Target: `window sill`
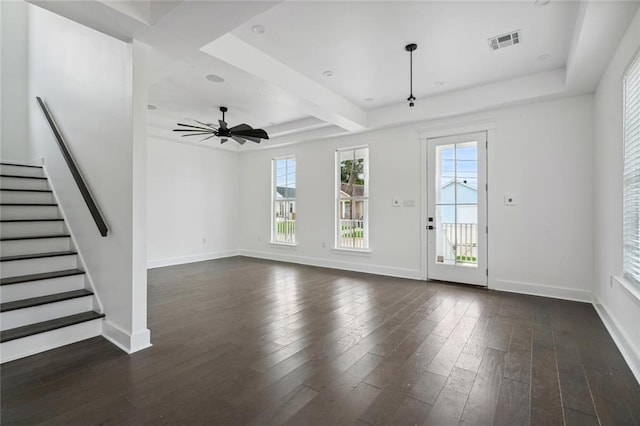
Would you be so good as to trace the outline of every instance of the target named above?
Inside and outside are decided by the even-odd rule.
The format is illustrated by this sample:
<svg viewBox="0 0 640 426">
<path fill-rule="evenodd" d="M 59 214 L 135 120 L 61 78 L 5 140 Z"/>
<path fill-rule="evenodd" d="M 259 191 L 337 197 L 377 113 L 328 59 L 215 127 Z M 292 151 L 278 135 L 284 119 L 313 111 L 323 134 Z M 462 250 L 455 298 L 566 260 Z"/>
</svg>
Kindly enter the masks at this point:
<svg viewBox="0 0 640 426">
<path fill-rule="evenodd" d="M 269 245 L 280 247 L 291 247 L 289 248 L 297 247 L 298 244 L 296 243 L 277 242 L 272 242 L 274 241 L 268 243 L 271 244 Z"/>
<path fill-rule="evenodd" d="M 335 247 L 331 249 L 337 253 L 342 254 L 367 256 L 373 253 L 371 249 L 344 248 L 341 248 Z"/>
<path fill-rule="evenodd" d="M 629 281 L 629 280 L 622 276 L 613 276 L 613 279 L 619 283 L 624 289 L 639 301 L 640 301 L 640 289 L 633 283 Z"/>
</svg>

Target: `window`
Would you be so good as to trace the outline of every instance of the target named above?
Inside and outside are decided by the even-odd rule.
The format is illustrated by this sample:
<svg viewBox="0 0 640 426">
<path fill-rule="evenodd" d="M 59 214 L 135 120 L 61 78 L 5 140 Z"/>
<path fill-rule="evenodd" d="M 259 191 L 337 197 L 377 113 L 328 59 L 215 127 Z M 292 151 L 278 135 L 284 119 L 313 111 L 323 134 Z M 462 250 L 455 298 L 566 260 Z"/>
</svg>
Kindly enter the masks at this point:
<svg viewBox="0 0 640 426">
<path fill-rule="evenodd" d="M 273 202 L 272 239 L 272 243 L 292 244 L 296 244 L 295 232 L 296 210 L 295 204 L 296 194 L 296 161 L 294 156 L 275 158 L 272 161 L 272 198 Z"/>
<path fill-rule="evenodd" d="M 336 180 L 337 184 L 336 193 L 336 210 L 337 214 L 336 227 L 336 248 L 347 249 L 369 249 L 368 233 L 368 147 L 356 147 L 336 151 Z"/>
<path fill-rule="evenodd" d="M 624 173 L 623 180 L 624 184 L 623 207 L 623 262 L 624 276 L 640 286 L 640 55 L 629 68 L 624 78 Z"/>
</svg>

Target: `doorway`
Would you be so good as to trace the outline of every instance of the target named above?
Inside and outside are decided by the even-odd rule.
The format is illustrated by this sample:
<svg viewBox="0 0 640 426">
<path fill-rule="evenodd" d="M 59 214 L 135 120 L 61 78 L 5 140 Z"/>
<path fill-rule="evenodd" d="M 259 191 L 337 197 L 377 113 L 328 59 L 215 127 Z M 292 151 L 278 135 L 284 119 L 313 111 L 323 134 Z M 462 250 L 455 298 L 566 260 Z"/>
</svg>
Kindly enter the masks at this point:
<svg viewBox="0 0 640 426">
<path fill-rule="evenodd" d="M 487 207 L 486 164 L 487 132 L 479 132 L 427 139 L 427 279 L 487 286 Z"/>
</svg>

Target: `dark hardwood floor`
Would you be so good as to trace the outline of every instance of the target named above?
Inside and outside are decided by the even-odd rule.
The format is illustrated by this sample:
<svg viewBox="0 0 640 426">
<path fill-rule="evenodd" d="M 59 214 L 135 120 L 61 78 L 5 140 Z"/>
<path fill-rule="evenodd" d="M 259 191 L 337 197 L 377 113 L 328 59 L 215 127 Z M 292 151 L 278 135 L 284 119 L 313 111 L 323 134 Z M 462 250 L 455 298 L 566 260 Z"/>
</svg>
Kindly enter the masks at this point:
<svg viewBox="0 0 640 426">
<path fill-rule="evenodd" d="M 398 425 L 486 425 L 640 425 L 640 387 L 591 305 L 440 283 L 428 283 L 237 257 L 149 271 L 149 326 L 154 347 L 129 356 L 100 337 L 2 365 L 1 370 L 2 424 L 177 424 Z"/>
</svg>

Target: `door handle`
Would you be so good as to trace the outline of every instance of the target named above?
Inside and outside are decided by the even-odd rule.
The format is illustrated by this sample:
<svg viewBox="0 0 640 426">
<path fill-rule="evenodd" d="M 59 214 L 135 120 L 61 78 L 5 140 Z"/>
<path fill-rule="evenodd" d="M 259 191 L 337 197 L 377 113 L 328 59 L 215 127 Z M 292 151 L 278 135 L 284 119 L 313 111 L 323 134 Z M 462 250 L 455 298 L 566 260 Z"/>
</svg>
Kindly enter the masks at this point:
<svg viewBox="0 0 640 426">
<path fill-rule="evenodd" d="M 430 225 L 426 228 L 429 230 L 433 230 L 435 228 L 431 225 Z"/>
</svg>

